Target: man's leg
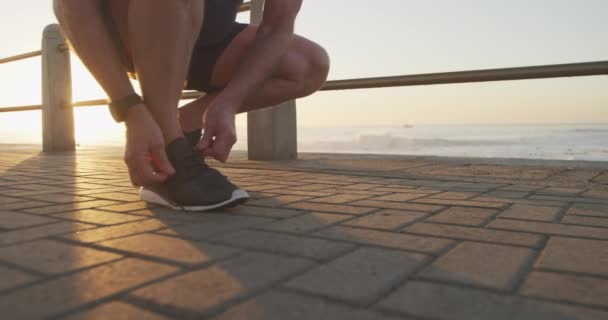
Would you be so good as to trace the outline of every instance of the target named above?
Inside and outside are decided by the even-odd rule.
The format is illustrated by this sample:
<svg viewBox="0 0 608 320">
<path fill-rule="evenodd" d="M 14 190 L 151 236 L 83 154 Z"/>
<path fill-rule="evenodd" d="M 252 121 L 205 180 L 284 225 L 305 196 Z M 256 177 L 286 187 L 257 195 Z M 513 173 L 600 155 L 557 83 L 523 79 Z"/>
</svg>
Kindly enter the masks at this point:
<svg viewBox="0 0 608 320">
<path fill-rule="evenodd" d="M 164 134 L 167 144 L 183 135 L 178 119 L 177 107 L 185 81 L 193 47 L 201 28 L 204 10 L 204 0 L 130 0 L 128 15 L 128 32 L 129 46 L 137 74 L 142 88 L 144 100 Z"/>
<path fill-rule="evenodd" d="M 306 96 L 316 92 L 325 82 L 329 68 L 329 57 L 323 48 L 307 39 L 296 35 L 293 40 L 288 51 L 282 59 L 273 77 L 267 80 L 253 96 L 246 98 L 246 103 L 238 112 L 246 112 L 272 106 L 290 100 Z M 217 61 L 212 74 L 211 83 L 214 87 L 223 87 L 230 81 L 240 62 L 255 38 L 256 26 L 249 26 L 236 36 Z M 180 109 L 180 119 L 182 127 L 186 132 L 200 129 L 202 125 L 201 119 L 206 107 L 216 94 L 208 94 L 188 104 Z"/>
</svg>

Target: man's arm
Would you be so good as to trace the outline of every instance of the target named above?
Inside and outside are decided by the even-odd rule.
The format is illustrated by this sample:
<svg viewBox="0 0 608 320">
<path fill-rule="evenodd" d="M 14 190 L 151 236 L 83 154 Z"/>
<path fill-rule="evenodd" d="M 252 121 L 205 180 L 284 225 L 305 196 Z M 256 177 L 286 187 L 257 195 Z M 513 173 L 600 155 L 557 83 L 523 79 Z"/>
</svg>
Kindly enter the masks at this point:
<svg viewBox="0 0 608 320">
<path fill-rule="evenodd" d="M 213 101 L 206 111 L 203 122 L 205 130 L 201 141 L 197 147 L 205 155 L 211 156 L 220 161 L 225 162 L 228 158 L 230 151 L 236 140 L 235 115 L 242 106 L 245 99 L 253 93 L 262 83 L 273 75 L 274 71 L 281 59 L 286 53 L 294 34 L 294 26 L 296 17 L 301 7 L 303 0 L 266 0 L 263 18 L 251 47 L 245 57 L 236 70 L 232 79 Z"/>
<path fill-rule="evenodd" d="M 240 105 L 233 105 L 234 108 L 239 108 L 243 101 L 254 92 L 257 87 L 265 80 L 271 77 L 275 68 L 287 50 L 294 34 L 294 26 L 296 17 L 301 7 L 303 0 L 266 0 L 263 19 L 257 31 L 256 37 L 249 51 L 237 69 L 234 76 L 222 92 L 218 95 L 219 100 L 226 100 Z"/>
<path fill-rule="evenodd" d="M 76 53 L 106 92 L 112 101 L 117 101 L 135 92 L 129 80 L 121 60 L 120 52 L 108 30 L 102 12 L 102 0 L 54 0 L 54 9 L 61 26 Z M 127 136 L 127 144 L 125 156 L 132 182 L 137 185 L 147 185 L 161 182 L 174 171 L 166 157 L 162 135 L 158 126 L 143 104 L 139 104 L 130 108 L 126 114 Z M 149 155 L 153 155 L 156 165 L 155 169 L 149 159 Z"/>
</svg>

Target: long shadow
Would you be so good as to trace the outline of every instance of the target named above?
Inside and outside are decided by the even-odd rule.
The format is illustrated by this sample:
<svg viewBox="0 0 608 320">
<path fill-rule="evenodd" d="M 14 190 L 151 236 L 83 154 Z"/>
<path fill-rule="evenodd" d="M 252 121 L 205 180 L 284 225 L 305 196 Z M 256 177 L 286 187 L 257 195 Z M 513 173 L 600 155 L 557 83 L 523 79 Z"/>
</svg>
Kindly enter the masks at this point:
<svg viewBox="0 0 608 320">
<path fill-rule="evenodd" d="M 8 201 L 0 219 L 0 309 L 9 319 L 56 318 L 74 314 L 83 319 L 108 318 L 119 313 L 142 319 L 148 310 L 181 319 L 215 315 L 220 319 L 330 319 L 347 315 L 364 318 L 376 318 L 399 311 L 424 317 L 432 314 L 439 319 L 513 319 L 531 315 L 535 318 L 576 319 L 581 318 L 563 306 L 529 301 L 523 298 L 514 298 L 493 290 L 472 293 L 458 285 L 450 286 L 411 278 L 415 274 L 428 268 L 435 259 L 420 252 L 393 250 L 378 247 L 357 228 L 331 228 L 356 217 L 332 221 L 332 214 L 321 214 L 303 210 L 279 197 L 268 197 L 262 192 L 256 193 L 257 198 L 266 200 L 264 207 L 249 205 L 209 213 L 193 214 L 152 207 L 120 213 L 105 212 L 103 203 L 88 215 L 120 214 L 131 220 L 108 226 L 83 224 L 61 215 L 65 212 L 80 211 L 80 202 L 70 202 L 70 195 L 78 200 L 80 178 L 95 176 L 95 171 L 108 165 L 106 160 L 86 160 L 73 155 L 47 156 L 41 155 L 12 161 L 1 177 L 0 196 L 17 199 Z M 64 197 L 56 212 L 35 194 L 36 188 L 47 195 Z M 126 179 L 123 168 L 106 171 L 110 182 Z M 281 228 L 280 223 L 297 218 L 302 228 Z M 380 304 L 380 311 L 364 310 L 388 295 L 389 301 Z M 33 177 L 32 183 L 12 184 L 6 181 L 18 181 L 19 177 Z M 455 243 L 447 240 L 440 253 L 454 249 Z M 472 297 L 478 298 L 478 305 L 463 304 Z M 462 275 L 452 275 L 463 281 L 475 281 Z M 332 229 L 330 236 L 315 232 Z M 281 181 L 281 176 L 268 176 L 269 180 Z M 26 193 L 13 193 L 18 188 Z"/>
</svg>

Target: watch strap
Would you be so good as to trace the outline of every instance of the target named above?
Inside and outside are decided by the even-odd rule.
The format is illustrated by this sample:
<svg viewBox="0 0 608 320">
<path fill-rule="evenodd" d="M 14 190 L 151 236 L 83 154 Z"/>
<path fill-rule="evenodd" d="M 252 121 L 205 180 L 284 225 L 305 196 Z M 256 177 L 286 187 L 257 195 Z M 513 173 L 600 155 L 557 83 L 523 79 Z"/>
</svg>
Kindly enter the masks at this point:
<svg viewBox="0 0 608 320">
<path fill-rule="evenodd" d="M 142 98 L 138 94 L 134 93 L 118 100 L 112 101 L 109 105 L 111 113 L 115 121 L 119 122 L 123 122 L 125 119 L 127 111 L 132 107 L 143 102 Z"/>
</svg>

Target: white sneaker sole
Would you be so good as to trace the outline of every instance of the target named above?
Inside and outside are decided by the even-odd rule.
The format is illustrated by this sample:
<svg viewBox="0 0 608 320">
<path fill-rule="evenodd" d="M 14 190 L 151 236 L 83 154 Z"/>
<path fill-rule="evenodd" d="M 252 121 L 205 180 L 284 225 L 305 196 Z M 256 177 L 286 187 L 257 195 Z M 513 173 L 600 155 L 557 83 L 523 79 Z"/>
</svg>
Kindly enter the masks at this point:
<svg viewBox="0 0 608 320">
<path fill-rule="evenodd" d="M 140 188 L 139 193 L 140 199 L 148 203 L 156 204 L 170 208 L 176 210 L 195 212 L 209 211 L 211 210 L 235 206 L 243 203 L 247 201 L 250 197 L 248 193 L 244 190 L 240 189 L 233 191 L 231 198 L 223 202 L 211 205 L 205 206 L 181 206 L 173 204 L 158 194 L 150 190 L 144 188 Z"/>
</svg>

